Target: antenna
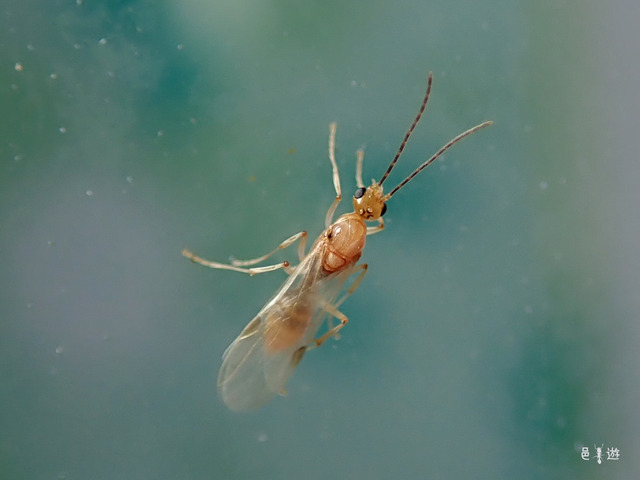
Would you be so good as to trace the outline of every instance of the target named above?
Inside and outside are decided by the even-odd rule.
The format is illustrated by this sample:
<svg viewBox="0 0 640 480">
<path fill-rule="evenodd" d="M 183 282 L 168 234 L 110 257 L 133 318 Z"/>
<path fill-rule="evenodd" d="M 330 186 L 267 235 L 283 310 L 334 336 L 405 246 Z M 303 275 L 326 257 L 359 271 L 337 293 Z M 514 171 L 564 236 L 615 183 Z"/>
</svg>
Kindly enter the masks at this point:
<svg viewBox="0 0 640 480">
<path fill-rule="evenodd" d="M 431 89 L 433 78 L 432 72 L 430 72 L 428 76 L 428 84 L 426 93 L 418 113 L 415 119 L 406 134 L 394 158 L 378 183 L 381 185 L 386 179 L 394 167 L 397 161 L 400 157 L 405 147 L 407 142 L 420 119 L 426 107 L 429 97 Z"/>
<path fill-rule="evenodd" d="M 421 165 L 412 173 L 389 193 L 384 196 L 385 203 L 389 199 L 399 190 L 410 181 L 419 173 L 447 150 L 460 140 L 482 128 L 493 124 L 493 121 L 486 121 L 459 134 L 438 150 L 434 155 Z"/>
</svg>

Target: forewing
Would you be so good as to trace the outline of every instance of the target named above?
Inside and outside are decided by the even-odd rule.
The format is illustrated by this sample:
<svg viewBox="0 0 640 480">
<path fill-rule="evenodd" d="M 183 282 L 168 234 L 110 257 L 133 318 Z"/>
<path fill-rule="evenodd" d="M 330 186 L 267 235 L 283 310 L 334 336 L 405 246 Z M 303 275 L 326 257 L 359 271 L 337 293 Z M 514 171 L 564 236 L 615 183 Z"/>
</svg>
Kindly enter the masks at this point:
<svg viewBox="0 0 640 480">
<path fill-rule="evenodd" d="M 268 402 L 275 396 L 284 392 L 285 385 L 312 341 L 327 314 L 322 307 L 326 303 L 332 303 L 353 270 L 349 268 L 342 272 L 331 275 L 320 275 L 318 256 L 313 249 L 276 294 L 225 351 L 218 379 L 218 387 L 223 400 L 231 410 L 240 411 L 256 409 Z M 283 339 L 280 335 L 285 335 L 290 327 L 292 307 L 302 305 L 307 309 L 302 315 L 308 317 L 300 336 L 292 341 Z M 274 349 L 273 344 L 283 343 L 285 347 Z M 269 343 L 265 345 L 265 337 Z"/>
<path fill-rule="evenodd" d="M 267 352 L 263 365 L 264 373 L 267 383 L 280 393 L 284 390 L 284 386 L 313 341 L 328 314 L 323 305 L 327 303 L 333 303 L 353 269 L 350 268 L 342 272 L 319 279 L 314 283 L 313 288 L 309 288 L 298 295 L 293 295 L 292 299 L 287 299 L 285 294 L 280 301 L 280 306 L 286 307 L 280 311 L 288 311 L 287 302 L 299 304 L 305 304 L 309 306 L 308 319 L 304 332 L 298 340 L 287 348 L 279 352 L 270 354 Z M 286 316 L 282 315 L 274 319 L 276 330 L 278 323 L 285 324 Z M 278 337 L 270 334 L 267 338 L 278 344 Z M 285 332 L 285 327 L 279 330 Z"/>
<path fill-rule="evenodd" d="M 265 376 L 263 366 L 265 359 L 264 343 L 262 339 L 262 321 L 259 313 L 227 349 L 223 356 L 223 361 L 218 378 L 218 386 L 221 397 L 229 408 L 236 411 L 242 411 L 256 409 L 268 402 L 279 393 L 268 384 Z"/>
<path fill-rule="evenodd" d="M 277 328 L 277 323 L 281 310 L 277 304 L 262 310 L 233 342 L 227 349 L 223 356 L 223 361 L 218 378 L 218 387 L 223 400 L 231 410 L 242 411 L 256 409 L 268 402 L 275 396 L 284 392 L 284 386 L 301 359 L 309 342 L 305 339 L 292 343 L 285 348 L 275 352 L 270 350 L 265 342 L 266 330 L 271 322 L 271 328 Z"/>
</svg>

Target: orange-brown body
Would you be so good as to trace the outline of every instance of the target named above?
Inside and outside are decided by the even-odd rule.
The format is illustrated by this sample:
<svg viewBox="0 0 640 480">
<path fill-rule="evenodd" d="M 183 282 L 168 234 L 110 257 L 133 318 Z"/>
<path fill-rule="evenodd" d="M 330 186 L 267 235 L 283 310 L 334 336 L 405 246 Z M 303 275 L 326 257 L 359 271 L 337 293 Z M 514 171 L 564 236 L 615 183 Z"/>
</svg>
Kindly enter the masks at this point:
<svg viewBox="0 0 640 480">
<path fill-rule="evenodd" d="M 304 251 L 307 237 L 306 232 L 297 233 L 284 241 L 272 252 L 257 258 L 224 264 L 203 259 L 184 249 L 183 254 L 195 262 L 211 268 L 239 271 L 251 275 L 282 269 L 290 275 L 272 298 L 249 323 L 225 351 L 218 378 L 219 391 L 225 403 L 233 410 L 242 411 L 258 408 L 283 391 L 285 384 L 308 349 L 321 345 L 331 337 L 337 338 L 340 330 L 349 320 L 338 308 L 346 298 L 356 290 L 366 273 L 367 264 L 356 264 L 361 257 L 368 235 L 382 231 L 384 227 L 383 215 L 386 211 L 386 202 L 400 189 L 449 148 L 463 138 L 493 122 L 485 122 L 463 132 L 452 139 L 388 193 L 384 195 L 382 185 L 391 172 L 426 107 L 432 83 L 430 74 L 426 93 L 418 113 L 406 134 L 394 158 L 379 181 L 365 188 L 362 178 L 363 150 L 357 152 L 356 180 L 358 188 L 353 197 L 354 211 L 343 215 L 334 222 L 333 217 L 342 197 L 338 169 L 335 159 L 335 124 L 330 124 L 329 153 L 336 196 L 325 217 L 325 229 L 305 255 Z M 287 260 L 278 264 L 260 267 L 255 266 L 280 250 L 299 240 L 298 253 L 300 262 L 294 269 Z M 359 272 L 342 297 L 338 298 L 349 276 Z M 316 339 L 316 334 L 328 316 L 328 330 Z M 378 222 L 373 226 L 367 226 L 367 222 Z M 333 326 L 332 317 L 340 323 Z"/>
<path fill-rule="evenodd" d="M 317 310 L 317 302 L 314 306 L 314 285 L 330 277 L 352 268 L 360 258 L 366 242 L 367 228 L 365 223 L 360 216 L 354 213 L 349 213 L 342 216 L 319 236 L 308 254 L 319 257 L 315 263 L 319 268 L 307 268 L 307 279 L 301 282 L 302 286 L 298 289 L 290 289 L 288 294 L 280 300 L 280 308 L 275 308 L 270 311 L 265 321 L 265 328 L 263 334 L 265 349 L 270 353 L 280 352 L 300 343 L 303 338 L 308 332 Z"/>
<path fill-rule="evenodd" d="M 355 213 L 349 213 L 342 216 L 324 232 L 321 238 L 326 244 L 323 254 L 322 268 L 328 273 L 333 273 L 342 269 L 348 266 L 354 265 L 360 258 L 366 243 L 367 228 L 363 219 Z"/>
</svg>

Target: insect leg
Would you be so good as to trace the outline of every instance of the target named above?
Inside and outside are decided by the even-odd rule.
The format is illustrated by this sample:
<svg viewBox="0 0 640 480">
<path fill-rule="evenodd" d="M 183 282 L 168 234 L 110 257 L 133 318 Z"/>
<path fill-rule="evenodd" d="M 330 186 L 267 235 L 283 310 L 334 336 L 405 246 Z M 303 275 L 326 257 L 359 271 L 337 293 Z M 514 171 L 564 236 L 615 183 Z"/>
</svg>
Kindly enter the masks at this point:
<svg viewBox="0 0 640 480">
<path fill-rule="evenodd" d="M 355 281 L 351 284 L 347 291 L 335 304 L 336 308 L 340 306 L 348 297 L 354 293 L 359 286 L 363 279 L 366 273 L 368 268 L 368 264 L 359 264 L 354 269 L 354 274 L 357 269 L 362 270 L 359 274 Z"/>
<path fill-rule="evenodd" d="M 298 256 L 300 263 L 304 259 L 305 255 L 305 251 L 307 238 L 306 232 L 300 232 L 304 233 L 298 245 Z M 291 266 L 289 265 L 282 268 L 289 275 L 293 273 L 296 267 L 297 266 Z"/>
<path fill-rule="evenodd" d="M 356 153 L 357 157 L 356 170 L 356 183 L 359 188 L 364 188 L 364 183 L 362 179 L 362 169 L 363 165 L 364 149 L 358 149 Z M 378 225 L 370 227 L 367 227 L 367 235 L 369 235 L 380 232 L 384 229 L 384 222 L 381 216 L 377 219 Z"/>
<path fill-rule="evenodd" d="M 364 184 L 362 178 L 362 171 L 364 151 L 363 149 L 358 149 L 356 153 L 357 157 L 356 170 L 356 182 L 358 187 L 360 188 L 364 188 Z"/>
<path fill-rule="evenodd" d="M 339 173 L 335 157 L 335 138 L 337 126 L 335 122 L 330 124 L 329 149 L 329 157 L 332 167 L 333 182 L 336 196 L 328 210 L 325 219 L 325 225 L 327 229 L 332 223 L 333 216 L 342 198 Z"/>
<path fill-rule="evenodd" d="M 367 229 L 366 233 L 367 235 L 371 235 L 379 232 L 383 230 L 384 230 L 384 222 L 382 217 L 377 218 L 378 225 L 374 226 L 368 226 Z"/>
<path fill-rule="evenodd" d="M 327 340 L 331 337 L 336 337 L 340 329 L 344 327 L 348 321 L 348 318 L 341 312 L 332 304 L 327 304 L 322 307 L 329 313 L 340 321 L 339 325 L 334 326 L 328 330 L 325 334 L 318 338 L 313 340 L 315 345 L 309 348 L 319 347 Z"/>
<path fill-rule="evenodd" d="M 314 340 L 314 346 L 309 348 L 319 347 L 331 337 L 338 339 L 339 337 L 338 333 L 344 326 L 348 322 L 348 318 L 344 314 L 337 309 L 350 295 L 352 295 L 359 286 L 363 279 L 367 271 L 368 265 L 366 264 L 357 265 L 354 270 L 358 269 L 362 270 L 355 280 L 350 286 L 346 293 L 334 304 L 326 303 L 322 308 L 328 313 L 340 321 L 339 325 L 333 326 L 330 317 L 328 320 L 329 330 L 320 337 Z"/>
<path fill-rule="evenodd" d="M 277 264 L 267 266 L 250 268 L 241 268 L 244 267 L 250 267 L 267 259 L 279 251 L 289 246 L 299 239 L 298 254 L 301 260 L 304 256 L 304 251 L 306 244 L 307 233 L 303 231 L 292 236 L 281 243 L 277 248 L 265 255 L 254 259 L 241 261 L 236 259 L 230 264 L 226 264 L 210 261 L 202 258 L 185 249 L 183 250 L 182 254 L 194 262 L 210 268 L 229 270 L 244 273 L 251 275 L 273 271 L 283 268 L 287 273 L 291 273 L 289 261 L 285 261 Z"/>
</svg>

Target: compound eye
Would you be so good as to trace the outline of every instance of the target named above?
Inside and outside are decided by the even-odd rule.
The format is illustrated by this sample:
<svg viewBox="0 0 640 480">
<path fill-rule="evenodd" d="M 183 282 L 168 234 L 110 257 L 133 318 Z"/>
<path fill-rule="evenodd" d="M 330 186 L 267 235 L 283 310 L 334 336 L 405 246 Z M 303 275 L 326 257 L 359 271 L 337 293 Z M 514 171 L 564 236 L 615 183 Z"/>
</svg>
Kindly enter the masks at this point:
<svg viewBox="0 0 640 480">
<path fill-rule="evenodd" d="M 381 211 L 380 216 L 382 216 L 386 213 L 387 209 L 387 207 L 386 202 L 385 205 L 384 203 Z"/>
<path fill-rule="evenodd" d="M 355 199 L 359 199 L 362 198 L 367 188 L 361 187 L 355 191 L 354 196 Z"/>
</svg>

